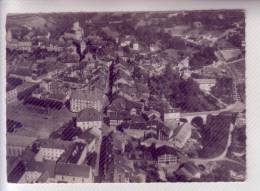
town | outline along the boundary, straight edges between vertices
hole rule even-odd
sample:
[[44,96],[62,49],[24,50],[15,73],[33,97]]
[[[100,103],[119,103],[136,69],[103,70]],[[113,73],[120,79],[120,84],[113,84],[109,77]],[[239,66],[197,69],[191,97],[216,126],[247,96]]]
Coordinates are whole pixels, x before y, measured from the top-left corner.
[[80,183],[179,182],[187,182],[246,181],[246,132],[245,63],[245,13],[240,10],[213,10],[207,11],[132,12],[126,12],[11,14],[7,15],[6,30],[6,144],[7,174],[8,182],[17,183]]

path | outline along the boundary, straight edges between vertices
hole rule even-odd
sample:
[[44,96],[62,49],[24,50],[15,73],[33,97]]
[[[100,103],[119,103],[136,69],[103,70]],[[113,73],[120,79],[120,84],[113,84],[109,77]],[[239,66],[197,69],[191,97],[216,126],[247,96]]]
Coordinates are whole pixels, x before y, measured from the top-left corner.
[[238,164],[244,166],[241,162],[226,157],[229,148],[232,142],[232,133],[234,129],[235,129],[233,124],[230,124],[229,131],[229,133],[227,143],[225,148],[223,152],[219,155],[215,157],[209,158],[192,158],[187,161],[190,161],[196,164],[197,165],[201,165],[206,166],[206,164],[210,162],[225,161],[233,162]]

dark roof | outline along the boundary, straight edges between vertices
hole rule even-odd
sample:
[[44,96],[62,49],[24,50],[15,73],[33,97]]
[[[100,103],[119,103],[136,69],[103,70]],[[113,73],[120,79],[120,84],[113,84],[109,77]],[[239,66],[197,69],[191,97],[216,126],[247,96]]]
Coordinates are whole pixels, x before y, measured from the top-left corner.
[[102,113],[97,110],[93,108],[87,108],[85,109],[79,113],[79,115],[77,121],[102,121]]
[[146,122],[144,118],[140,115],[132,115],[131,118],[131,122],[134,123],[145,123]]
[[84,139],[88,145],[89,144],[95,139],[96,139],[96,136],[89,132],[89,130],[85,131],[81,134],[79,136],[80,139]]
[[65,150],[66,149],[75,143],[68,141],[57,140],[53,139],[41,139],[39,140],[40,146],[40,147],[44,148],[48,148],[63,149]]
[[36,156],[36,153],[32,151],[33,150],[29,147],[28,146],[22,154],[20,158],[24,161],[33,161],[35,156]]
[[37,183],[43,183],[47,182],[47,180],[49,177],[49,173],[50,172],[46,171],[44,172],[43,172],[39,178],[38,177]]
[[16,75],[23,76],[31,76],[32,72],[31,73],[31,69],[26,69],[28,68],[22,69],[24,68],[20,68],[16,70],[11,73]]
[[32,105],[35,106],[43,108],[47,108],[60,110],[63,106],[64,105],[63,102],[57,100],[47,99],[41,99],[30,96],[31,97],[29,97],[24,100],[24,104]]
[[191,162],[186,162],[188,163],[183,164],[182,168],[183,168],[193,175],[195,175],[199,170],[199,169],[196,165]]
[[25,163],[26,169],[26,171],[33,171],[42,172],[40,173],[44,172],[45,168],[45,166],[43,162],[33,161],[29,161],[31,162],[27,162]]
[[57,175],[61,175],[77,177],[81,177],[88,178],[90,175],[90,167],[86,165],[69,164],[62,163],[58,163],[55,168],[55,174]]
[[112,120],[121,120],[130,118],[129,113],[128,111],[120,111],[116,112],[118,111],[112,111],[114,112],[109,112],[109,119]]
[[12,77],[8,77],[6,81],[7,81],[6,91],[9,91],[14,89],[18,86],[22,84],[23,82],[21,79]]
[[155,126],[162,126],[163,124],[163,123],[157,120],[150,120],[145,123],[149,126],[157,125]]
[[156,158],[162,155],[167,154],[178,155],[178,152],[173,148],[169,146],[163,145],[165,146],[162,146],[156,149],[154,153],[153,153]]
[[85,146],[85,144],[81,143],[76,143],[72,145],[61,155],[61,156],[58,161],[58,163],[77,163],[77,161],[78,161]]
[[144,83],[136,82],[135,85],[138,92],[145,93],[150,93],[149,87],[145,84]]
[[135,108],[141,110],[143,107],[143,103],[140,102],[128,101],[126,103],[126,109],[129,110],[133,108]]
[[142,122],[138,123],[132,123],[129,125],[129,129],[140,129],[138,130],[144,129],[148,129],[146,127],[146,123]]
[[25,170],[25,166],[23,162],[24,161],[18,160],[17,159],[8,170],[8,173],[7,178],[8,182],[17,183],[23,174],[24,174]]
[[124,98],[120,96],[117,97],[117,98],[113,100],[113,102],[108,106],[108,110],[109,109],[113,111],[120,111],[125,110],[126,106],[126,101],[128,101]]

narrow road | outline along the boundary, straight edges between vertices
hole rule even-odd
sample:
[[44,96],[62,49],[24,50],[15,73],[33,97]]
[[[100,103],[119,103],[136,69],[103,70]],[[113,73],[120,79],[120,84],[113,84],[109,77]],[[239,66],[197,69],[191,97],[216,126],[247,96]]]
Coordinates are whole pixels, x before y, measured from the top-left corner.
[[221,104],[225,106],[225,107],[229,106],[219,98],[218,98],[211,93],[209,92],[205,93],[210,96],[216,100]]
[[245,108],[245,104],[240,102],[236,102],[233,104],[231,104],[226,107],[227,108],[211,111],[197,112],[181,113],[182,118],[183,117],[188,116],[192,116],[209,115],[217,115],[222,112],[230,111],[235,112],[242,112]]

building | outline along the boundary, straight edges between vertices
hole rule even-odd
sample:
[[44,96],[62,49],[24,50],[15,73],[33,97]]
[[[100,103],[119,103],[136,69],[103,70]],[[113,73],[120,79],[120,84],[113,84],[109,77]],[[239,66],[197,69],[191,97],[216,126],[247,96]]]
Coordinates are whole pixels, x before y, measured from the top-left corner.
[[181,117],[180,109],[174,108],[165,108],[164,113],[164,121],[166,122],[170,122],[179,121]]
[[246,122],[246,114],[241,112],[240,111],[237,115],[237,117],[235,123],[236,126],[241,127],[245,126]]
[[39,142],[39,151],[35,157],[35,160],[40,162],[45,160],[52,161],[57,161],[64,152],[71,146],[72,146],[72,143],[68,141],[57,140],[51,139],[41,139]]
[[108,107],[107,109],[108,115],[111,112],[118,112],[126,110],[126,104],[127,100],[123,97],[119,96],[121,97],[116,97]]
[[148,86],[149,85],[144,84],[146,83],[140,82],[138,83],[137,81],[135,84],[136,91],[136,95],[139,100],[142,100],[147,101],[150,96],[150,90]]
[[192,131],[193,126],[189,123],[184,123],[183,125],[179,125],[178,127],[174,129],[173,133],[173,137],[172,140],[175,146],[179,148],[185,147],[184,146],[191,137]]
[[128,138],[126,134],[122,132],[118,131],[114,131],[112,135],[113,137],[112,143],[113,147],[113,152],[119,154],[123,154],[125,151],[125,147],[128,141],[127,140]]
[[224,61],[229,62],[227,61],[231,61],[235,59],[240,57],[242,55],[242,51],[239,49],[236,48],[232,49],[224,49],[219,51],[220,54],[224,60]]
[[136,92],[136,88],[132,87],[128,85],[122,84],[118,85],[117,84],[117,89],[118,95],[123,97],[129,100],[136,100],[137,97]]
[[101,90],[97,89],[91,90],[92,89],[87,90],[79,89],[81,90],[76,90],[72,92],[70,100],[70,110],[73,112],[79,112],[87,108],[93,108],[99,111],[101,111],[103,106],[103,93]]
[[159,167],[176,166],[178,163],[179,154],[178,153],[174,148],[164,145],[156,149],[154,155],[155,159],[156,159],[159,166]]
[[19,159],[15,159],[15,160],[10,163],[10,165],[8,162],[7,167],[7,181],[11,183],[18,183],[20,179],[23,175],[25,171],[25,165],[23,161]]
[[197,82],[198,84],[200,89],[206,92],[210,92],[211,88],[215,86],[216,84],[216,79],[194,79],[196,83]]
[[161,113],[155,110],[151,110],[153,109],[146,111],[143,113],[150,119],[161,119]]
[[147,127],[145,122],[140,122],[138,123],[133,123],[129,124],[128,129],[127,127],[124,131],[128,136],[133,137],[137,139],[141,139],[144,138],[145,134],[150,131],[152,130],[148,127]]
[[51,180],[49,180],[50,182],[65,183],[89,183],[94,182],[94,176],[93,171],[90,166],[85,165],[81,165],[64,163],[58,163],[55,168],[55,178]]
[[42,162],[31,161],[29,162],[25,162],[25,171],[21,178],[19,179],[19,183],[36,183],[37,181],[41,176],[44,171],[44,163]]
[[188,162],[181,165],[181,166],[177,172],[178,175],[186,176],[184,177],[189,180],[194,179],[198,179],[202,176],[201,175],[199,168],[194,164],[190,162]]
[[93,108],[87,108],[80,112],[77,118],[76,126],[80,128],[80,129],[84,131],[88,129],[95,128],[96,128],[100,129],[102,126],[103,117],[102,119],[102,113],[97,110]]
[[116,112],[118,111],[110,111],[112,112],[108,112],[109,122],[109,126],[113,128],[114,128],[121,124],[124,120],[128,118],[129,116],[128,112],[120,111]]
[[32,92],[38,88],[39,86],[39,84],[35,83],[28,82],[24,82],[24,83],[18,86],[17,87],[17,96],[18,100],[21,100],[30,96],[31,96]]
[[84,52],[86,49],[86,42],[85,41],[81,41],[80,44],[80,51],[83,55],[84,53]]
[[32,50],[32,42],[28,41],[21,41],[11,40],[13,41],[8,41],[7,44],[7,48],[11,50],[15,50],[26,51],[31,52]]
[[51,93],[55,95],[65,95],[70,96],[71,92],[71,90],[68,85],[66,85],[62,82],[57,81],[53,81],[45,80],[46,85],[44,85],[48,87],[46,87],[50,92]]
[[229,170],[229,174],[231,178],[237,181],[244,181],[246,178],[246,176],[244,172],[242,171]]
[[6,40],[8,43],[13,41],[13,37],[12,32],[10,29],[8,29],[6,35]]
[[115,166],[114,173],[113,182],[120,183],[129,183],[132,177],[134,172],[133,161],[129,160],[128,160],[122,156],[118,155],[116,155],[114,161]]
[[160,44],[158,43],[154,44],[151,44],[149,48],[151,52],[156,52],[160,50],[161,48],[160,49]]
[[126,35],[126,36],[120,39],[119,38],[120,45],[121,47],[125,47],[130,46],[133,40],[134,40],[133,37],[129,36],[131,35]]
[[189,57],[187,57],[185,58],[178,63],[178,66],[179,70],[185,69],[189,68]]
[[6,153],[7,151],[7,156],[13,157],[17,157],[21,155],[29,145],[30,147],[36,139],[35,137],[31,137],[20,135],[14,135],[7,133],[7,138],[6,136],[7,144],[7,148]]
[[175,129],[179,126],[179,122],[177,121],[166,121],[168,122],[164,122],[161,126],[160,124],[160,127],[158,131],[158,136],[159,140],[164,141],[169,141],[172,137]]
[[81,27],[79,22],[77,21],[78,22],[74,22],[72,29],[73,30],[75,34],[75,38],[78,40],[82,40],[82,39],[84,35],[84,31],[82,27]]
[[51,87],[52,81],[51,79],[44,79],[40,84],[40,88],[42,88],[46,90],[47,92],[51,92],[52,86]]
[[22,84],[23,84],[23,80],[19,79],[20,78],[7,77],[6,95],[6,100],[7,104],[10,103],[17,101],[17,86],[18,86]]
[[86,152],[94,152],[96,149],[97,137],[89,131],[84,131],[83,133],[79,135],[78,139],[75,140],[78,141],[82,142],[86,144]]
[[47,51],[48,51],[52,52],[51,51],[57,52],[61,52],[63,49],[64,48],[53,44],[50,44],[47,48],[46,46]]
[[6,125],[7,132],[14,132],[15,130],[23,127],[23,124],[20,122],[13,120],[7,118]]
[[6,98],[6,102],[7,104],[17,101],[17,91],[16,87],[8,88],[7,86]]
[[132,49],[136,51],[137,51],[141,48],[140,47],[138,42],[134,42],[133,44],[132,42]]

